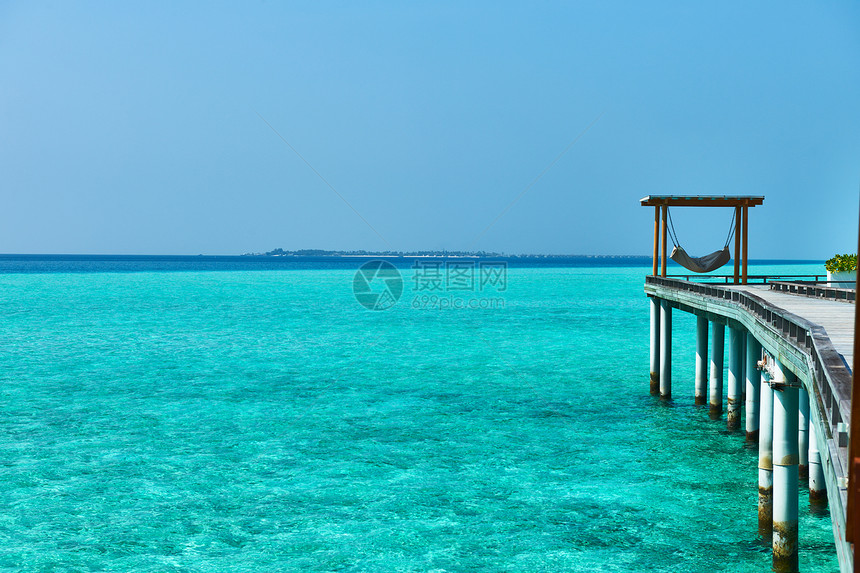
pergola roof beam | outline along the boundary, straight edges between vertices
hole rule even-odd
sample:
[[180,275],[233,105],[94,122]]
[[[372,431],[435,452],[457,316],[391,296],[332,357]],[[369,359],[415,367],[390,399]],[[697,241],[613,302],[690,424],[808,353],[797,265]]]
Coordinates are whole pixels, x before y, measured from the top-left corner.
[[705,206],[718,207],[750,207],[761,205],[764,200],[764,196],[685,196],[663,195],[649,195],[640,200],[641,206],[686,206],[701,207]]

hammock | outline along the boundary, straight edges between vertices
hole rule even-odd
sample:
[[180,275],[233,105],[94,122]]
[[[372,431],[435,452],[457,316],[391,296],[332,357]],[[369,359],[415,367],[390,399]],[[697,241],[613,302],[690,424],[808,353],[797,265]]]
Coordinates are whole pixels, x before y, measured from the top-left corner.
[[682,266],[693,272],[700,273],[705,273],[710,272],[719,268],[726,264],[731,259],[731,255],[728,245],[723,249],[701,257],[691,257],[681,246],[675,246],[672,251],[670,258]]
[[671,216],[667,208],[669,223],[670,237],[674,246],[670,258],[682,266],[693,272],[700,273],[706,273],[717,269],[723,266],[731,260],[731,254],[729,248],[729,244],[734,233],[734,215],[733,215],[725,245],[723,249],[701,257],[692,257],[682,248],[678,242]]

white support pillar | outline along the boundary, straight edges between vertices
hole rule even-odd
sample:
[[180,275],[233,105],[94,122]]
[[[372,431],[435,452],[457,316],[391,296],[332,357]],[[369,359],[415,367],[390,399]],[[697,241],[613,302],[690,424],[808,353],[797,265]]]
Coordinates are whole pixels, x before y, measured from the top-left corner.
[[653,297],[649,297],[650,315],[650,393],[653,395],[658,395],[660,390],[659,374],[660,360],[660,299]]
[[800,478],[808,478],[809,429],[809,394],[802,386],[799,390],[798,448],[798,473]]
[[724,346],[725,330],[725,326],[716,322],[711,322],[711,348],[710,371],[709,404],[709,410],[712,418],[718,418],[722,415],[723,395]]
[[811,505],[820,506],[826,506],[828,502],[827,497],[825,479],[818,446],[817,432],[814,425],[810,427],[809,438],[809,451],[808,455],[809,471],[809,499]]
[[742,394],[741,398],[742,404],[745,400],[746,396],[746,387],[745,383],[746,377],[746,362],[747,342],[748,334],[745,330],[741,338],[741,390]]
[[793,573],[798,571],[798,422],[799,417],[797,380],[777,359],[774,363],[774,378],[771,383],[774,390],[773,423],[773,571]]
[[727,408],[727,427],[730,431],[740,429],[741,417],[742,389],[743,371],[743,345],[744,331],[738,328],[729,327],[729,362]]
[[708,318],[699,314],[697,318],[696,359],[695,382],[695,394],[694,403],[698,405],[706,404],[707,398],[708,370]]
[[761,358],[761,345],[750,332],[746,334],[746,358],[745,375],[746,395],[745,400],[746,412],[745,429],[746,441],[753,443],[758,441],[759,429],[759,395],[761,383],[761,374],[757,367],[757,363]]
[[672,331],[672,309],[670,301],[666,300],[661,300],[660,325],[660,361],[659,386],[661,398],[668,400],[671,399],[671,353]]
[[773,436],[772,431],[773,425],[773,391],[765,374],[762,374],[760,383],[759,402],[760,406],[759,427],[759,440],[758,487],[759,493],[758,500],[759,534],[764,538],[768,538],[772,535],[773,519],[772,509],[773,505],[773,484],[772,463],[773,455],[772,450]]

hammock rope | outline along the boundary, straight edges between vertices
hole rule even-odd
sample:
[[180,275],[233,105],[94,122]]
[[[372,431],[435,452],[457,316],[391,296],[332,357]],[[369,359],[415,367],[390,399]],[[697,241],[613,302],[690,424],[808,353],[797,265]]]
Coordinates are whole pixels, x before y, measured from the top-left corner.
[[668,227],[669,235],[674,247],[680,246],[677,237],[674,227],[673,221],[672,219],[671,212],[667,207],[667,212],[669,225]]
[[[680,247],[680,243],[677,237],[671,213],[671,210],[667,209],[668,221],[669,224],[667,228],[670,239],[672,242],[674,247]],[[728,247],[734,235],[735,229],[735,218],[736,214],[734,210],[733,211],[732,218],[729,227],[728,235],[724,244],[724,248]]]
[[732,217],[729,228],[729,232],[725,243],[724,248],[728,248],[729,245],[734,235],[735,231],[735,220],[736,212],[734,209],[733,212]]
[[669,235],[674,247],[670,256],[672,260],[691,271],[698,273],[705,273],[710,272],[725,265],[731,258],[731,254],[729,250],[729,245],[735,233],[735,211],[734,209],[726,240],[723,249],[701,257],[692,257],[686,253],[678,240],[671,214],[671,210],[667,209]]

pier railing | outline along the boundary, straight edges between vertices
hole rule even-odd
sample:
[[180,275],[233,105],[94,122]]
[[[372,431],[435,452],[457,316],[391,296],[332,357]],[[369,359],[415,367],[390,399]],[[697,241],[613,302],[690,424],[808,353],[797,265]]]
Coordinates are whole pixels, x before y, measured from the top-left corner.
[[[788,282],[796,282],[800,281],[811,282],[826,282],[827,275],[819,275],[808,274],[806,275],[747,275],[747,284],[770,284],[775,281]],[[704,283],[730,284],[734,282],[735,277],[733,275],[687,274],[671,274],[664,278],[671,278]]]
[[[735,303],[741,306],[764,326],[776,333],[784,340],[808,356],[811,361],[811,374],[827,416],[832,434],[838,434],[837,441],[842,447],[848,437],[838,429],[850,419],[851,375],[823,328],[787,311],[780,309],[751,293],[731,288],[725,288],[713,283],[695,282],[672,277],[646,276],[646,284],[666,287]],[[843,468],[847,468],[847,454],[841,457]]]
[[831,287],[827,281],[772,281],[767,284],[769,284],[771,290],[815,298],[819,298],[856,303],[856,289]]
[[[748,275],[747,284],[769,285],[771,290],[815,298],[851,302],[856,302],[856,292],[854,288],[845,288],[833,286],[832,282],[826,280],[827,275]],[[678,274],[665,277],[703,284],[733,284],[734,277],[730,275],[700,275]],[[838,284],[843,281],[834,281]]]

